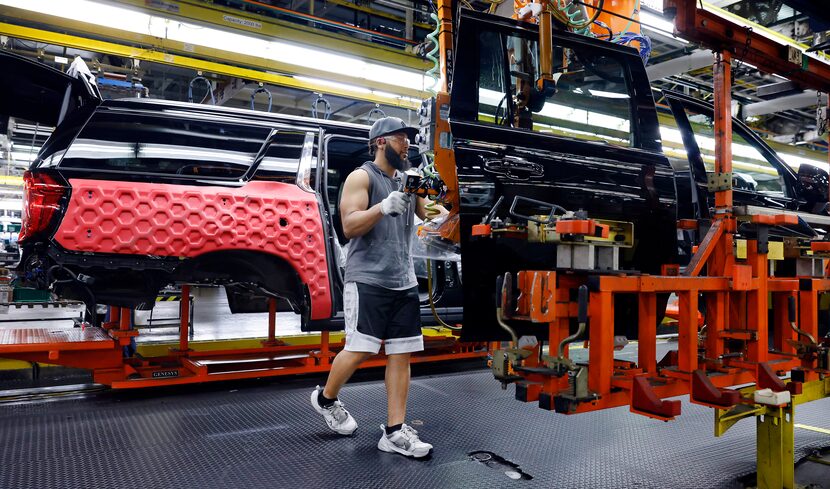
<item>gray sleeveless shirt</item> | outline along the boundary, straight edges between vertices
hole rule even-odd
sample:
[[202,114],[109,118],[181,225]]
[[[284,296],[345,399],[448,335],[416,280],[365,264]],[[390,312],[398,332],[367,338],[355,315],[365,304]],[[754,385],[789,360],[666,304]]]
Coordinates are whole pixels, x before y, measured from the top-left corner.
[[[402,289],[414,287],[417,283],[410,251],[416,203],[410,195],[410,200],[406,213],[396,217],[386,215],[368,232],[362,236],[351,239],[349,243],[344,281],[368,284],[390,289]],[[377,204],[392,192],[398,190],[400,185],[400,172],[396,172],[396,178],[392,179],[369,160],[358,168],[366,171],[370,180],[368,209]]]

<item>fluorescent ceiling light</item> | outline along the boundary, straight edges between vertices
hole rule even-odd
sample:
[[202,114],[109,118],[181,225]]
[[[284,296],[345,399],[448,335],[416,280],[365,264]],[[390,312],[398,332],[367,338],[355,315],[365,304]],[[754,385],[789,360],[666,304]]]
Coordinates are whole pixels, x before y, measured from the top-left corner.
[[673,22],[667,20],[661,16],[653,14],[649,12],[640,10],[639,19],[641,23],[641,29],[646,30],[669,37],[684,44],[688,44],[688,41],[675,36],[675,27]]
[[38,12],[140,34],[221,50],[229,50],[297,66],[374,81],[380,80],[391,85],[417,90],[429,89],[434,82],[422,72],[402,69],[371,62],[355,57],[337,54],[280,41],[273,41],[220,29],[188,23],[88,0],[0,0],[0,4],[21,9]]
[[299,81],[307,83],[324,85],[333,88],[367,94],[372,92],[369,89],[348,84],[341,83],[328,80],[302,76],[295,76],[292,77]]
[[663,10],[663,0],[641,0],[640,3],[641,7],[649,8],[657,11],[662,12]]
[[640,22],[643,24],[643,27],[649,27],[661,31],[670,35],[674,35],[675,28],[674,23],[660,16],[645,11],[641,11],[639,17]]

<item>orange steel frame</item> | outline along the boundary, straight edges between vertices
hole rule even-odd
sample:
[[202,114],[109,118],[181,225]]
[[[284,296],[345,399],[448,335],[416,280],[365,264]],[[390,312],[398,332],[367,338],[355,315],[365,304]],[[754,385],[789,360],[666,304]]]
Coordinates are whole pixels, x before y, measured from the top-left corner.
[[[590,396],[557,404],[555,398],[571,392],[568,377],[554,374],[541,361],[540,342],[513,373],[520,375],[523,401],[540,401],[540,406],[571,414],[628,405],[632,412],[667,421],[680,414],[680,402],[664,398],[689,394],[692,402],[722,409],[753,401],[726,387],[749,383],[776,391],[801,392],[801,383],[820,379],[830,373],[820,369],[814,356],[796,354],[797,333],[788,325],[788,298],[797,298],[797,323],[802,331],[818,338],[818,293],[830,291],[830,277],[772,277],[765,243],[748,239],[746,259],[738,260],[733,252],[737,221],[732,212],[732,186],[716,190],[714,218],[683,275],[677,265],[664,265],[662,275],[601,275],[575,271],[562,272],[525,270],[517,274],[517,308],[506,315],[540,324],[539,337],[546,335],[551,357],[557,344],[569,335],[570,320],[577,317],[576,289],[585,284],[589,288],[588,327],[588,386]],[[731,94],[731,51],[722,48],[714,56],[715,96],[716,173],[732,176]],[[635,294],[638,301],[638,362],[614,360],[614,297],[620,294]],[[736,32],[696,7],[693,0],[668,0],[668,5],[678,7],[678,29],[695,39],[712,40],[718,32],[723,34],[715,46],[728,47]],[[656,359],[657,294],[677,293],[680,311],[678,349],[658,363]],[[767,41],[758,41],[746,59],[763,67],[780,65],[780,45],[773,59]],[[758,227],[796,223],[794,216],[774,216],[751,216],[750,222]],[[812,65],[811,69],[800,73],[798,78],[809,83],[830,78],[824,66]],[[698,316],[700,301],[706,303],[705,341],[699,341]],[[798,382],[785,383],[777,376],[798,368]],[[754,59],[755,52],[768,54],[765,62]],[[767,323],[771,300],[774,314],[771,326]],[[814,243],[814,250],[829,247],[824,243]],[[770,331],[773,335],[773,349],[768,348]]]
[[[110,307],[110,320],[99,327],[75,328],[62,336],[45,339],[41,330],[20,330],[15,343],[0,345],[0,357],[61,365],[92,370],[94,382],[121,389],[174,385],[204,382],[328,372],[334,355],[343,347],[343,342],[332,342],[328,331],[320,332],[320,344],[302,345],[288,345],[275,336],[276,327],[276,301],[272,299],[269,304],[268,323],[268,335],[259,348],[197,351],[190,347],[190,286],[183,284],[180,305],[181,317],[179,343],[164,356],[144,358],[125,358],[122,351],[140,332],[130,328],[130,309]],[[488,354],[485,344],[461,343],[454,337],[426,336],[425,351],[412,355],[412,363],[418,363],[483,358]],[[385,356],[379,354],[362,363],[361,368],[379,367],[385,365]]]

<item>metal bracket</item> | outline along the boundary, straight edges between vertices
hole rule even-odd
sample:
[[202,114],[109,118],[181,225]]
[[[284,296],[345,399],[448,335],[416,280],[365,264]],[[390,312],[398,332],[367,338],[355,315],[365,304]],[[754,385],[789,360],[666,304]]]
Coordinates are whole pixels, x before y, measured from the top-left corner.
[[732,189],[732,172],[722,172],[720,173],[707,173],[707,187],[710,192],[724,191]]

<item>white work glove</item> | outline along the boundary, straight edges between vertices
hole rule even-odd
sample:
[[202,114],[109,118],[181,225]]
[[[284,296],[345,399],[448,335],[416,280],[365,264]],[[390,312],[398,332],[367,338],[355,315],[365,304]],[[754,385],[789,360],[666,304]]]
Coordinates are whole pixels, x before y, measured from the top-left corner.
[[389,215],[395,217],[405,212],[407,208],[408,200],[405,194],[399,191],[393,191],[380,203],[381,209],[381,213],[384,215]]
[[530,3],[518,10],[517,15],[519,19],[523,19],[529,16],[534,17],[538,17],[541,12],[542,5],[538,3]]

